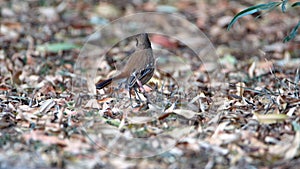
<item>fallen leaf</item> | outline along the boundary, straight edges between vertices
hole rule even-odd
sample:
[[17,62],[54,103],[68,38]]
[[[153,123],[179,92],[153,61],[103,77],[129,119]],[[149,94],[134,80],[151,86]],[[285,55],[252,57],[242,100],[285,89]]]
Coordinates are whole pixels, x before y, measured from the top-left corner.
[[168,38],[168,37],[160,35],[153,35],[151,38],[151,42],[158,44],[165,48],[170,48],[172,49],[177,48],[178,45],[176,41],[173,41]]
[[237,90],[236,94],[239,96],[243,97],[244,91],[244,89],[246,86],[244,82],[240,82],[236,84],[236,88]]
[[172,112],[176,114],[180,115],[188,119],[190,119],[194,117],[197,113],[193,111],[184,109],[174,109]]
[[55,101],[53,99],[49,99],[49,100],[44,101],[40,107],[39,111],[34,114],[44,114],[48,112],[52,107],[56,105]]
[[251,65],[248,70],[249,77],[252,78],[254,77],[254,73],[256,66],[256,61],[254,61]]
[[300,131],[297,131],[296,133],[293,141],[292,144],[287,144],[291,146],[288,149],[285,153],[284,159],[285,158],[287,160],[289,160],[297,156],[299,147],[300,147]]
[[285,114],[260,114],[253,112],[254,116],[252,117],[257,120],[261,123],[265,124],[269,124],[278,123],[278,122],[286,120],[289,117]]
[[152,117],[145,116],[141,117],[139,116],[136,116],[132,117],[127,117],[129,123],[132,124],[142,124],[150,122],[154,120],[154,118]]

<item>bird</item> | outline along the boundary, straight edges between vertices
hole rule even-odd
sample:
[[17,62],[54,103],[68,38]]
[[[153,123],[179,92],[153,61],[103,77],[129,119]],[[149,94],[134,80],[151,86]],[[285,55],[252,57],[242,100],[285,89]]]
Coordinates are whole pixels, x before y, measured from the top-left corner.
[[[108,85],[117,83],[121,84],[125,82],[125,86],[129,89],[129,93],[130,99],[131,101],[131,92],[133,88],[136,93],[137,93],[137,88],[141,89],[144,94],[145,92],[143,86],[145,84],[151,79],[154,73],[155,68],[154,63],[155,65],[155,60],[153,56],[153,53],[150,40],[147,33],[142,33],[135,36],[136,42],[136,47],[135,51],[131,54],[127,62],[118,75],[103,81],[97,84],[96,85],[96,89],[102,89]],[[148,99],[147,97],[147,101],[148,103]]]

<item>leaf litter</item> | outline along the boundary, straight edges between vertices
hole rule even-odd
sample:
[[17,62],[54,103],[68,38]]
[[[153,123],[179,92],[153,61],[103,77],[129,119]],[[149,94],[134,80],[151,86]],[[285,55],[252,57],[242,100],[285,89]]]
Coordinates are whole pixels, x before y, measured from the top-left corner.
[[[3,21],[1,25],[0,39],[1,43],[0,61],[0,105],[1,112],[0,119],[1,135],[0,144],[0,157],[1,167],[8,168],[50,168],[95,168],[99,167],[114,168],[167,168],[225,168],[234,167],[241,168],[260,167],[296,168],[299,164],[299,118],[300,108],[299,71],[297,42],[284,45],[275,41],[283,38],[281,27],[292,27],[280,21],[288,19],[283,16],[271,13],[276,19],[257,23],[248,18],[246,25],[241,25],[232,32],[227,32],[223,29],[230,20],[228,16],[233,16],[241,7],[239,2],[229,3],[223,0],[216,2],[202,2],[197,5],[193,2],[179,1],[174,4],[161,5],[151,2],[143,5],[136,2],[125,9],[113,3],[97,3],[95,9],[91,3],[60,2],[56,1],[50,2],[46,8],[35,2],[23,2],[19,4],[7,5],[2,8]],[[175,52],[178,58],[168,58],[169,53],[164,52],[158,53],[162,56],[158,62],[158,69],[146,88],[152,102],[148,105],[139,105],[135,99],[132,100],[137,107],[131,108],[127,90],[112,88],[97,92],[98,96],[88,95],[80,98],[84,106],[77,108],[76,93],[71,92],[72,79],[75,75],[73,67],[79,52],[78,47],[84,44],[86,37],[98,27],[89,22],[95,12],[110,20],[124,13],[131,13],[135,10],[169,10],[181,12],[198,25],[212,40],[221,58],[222,68],[218,73],[226,84],[220,84],[207,77],[205,71],[212,72],[218,67],[212,62],[202,64],[181,44],[173,39],[158,35],[151,36],[152,43],[159,48],[166,48]],[[151,158],[137,159],[124,158],[116,155],[126,148],[135,153],[147,148],[130,144],[133,138],[147,138],[157,150],[167,142],[172,143],[173,147]],[[117,45],[100,65],[101,71],[97,72],[98,80],[113,72],[113,63],[122,60],[132,48],[130,41]],[[114,136],[120,133],[125,137],[117,137],[106,139],[105,135]],[[125,145],[118,145],[118,139],[124,139]],[[170,66],[169,62],[175,63],[177,70]],[[161,136],[160,139],[150,141],[154,136]],[[109,151],[100,148],[113,148],[115,145],[116,149]],[[98,9],[108,9],[108,14]],[[30,10],[28,3],[33,8],[39,10]],[[146,98],[140,94],[142,102]],[[242,19],[238,22],[246,24]],[[185,83],[184,88],[179,82]],[[182,64],[181,60],[189,64]],[[89,82],[92,89],[93,83]]]

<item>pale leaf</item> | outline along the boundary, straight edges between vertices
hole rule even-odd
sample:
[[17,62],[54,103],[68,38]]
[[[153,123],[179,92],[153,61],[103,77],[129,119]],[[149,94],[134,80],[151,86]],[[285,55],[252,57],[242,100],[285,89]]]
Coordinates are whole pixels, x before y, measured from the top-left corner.
[[254,114],[253,118],[258,120],[260,123],[267,124],[271,124],[276,123],[282,121],[283,121],[289,117],[285,114],[259,114],[254,112],[253,114]]

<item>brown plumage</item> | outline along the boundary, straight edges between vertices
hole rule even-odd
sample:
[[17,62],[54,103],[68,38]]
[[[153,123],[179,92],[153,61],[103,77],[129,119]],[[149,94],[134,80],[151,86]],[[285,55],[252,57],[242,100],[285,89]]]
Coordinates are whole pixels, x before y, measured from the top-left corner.
[[124,67],[118,75],[116,76],[96,84],[96,89],[101,89],[109,85],[109,84],[119,82],[123,80],[126,80],[126,86],[130,89],[139,87],[138,83],[140,82],[142,85],[147,83],[152,77],[154,72],[154,59],[150,41],[147,33],[143,33],[136,36],[136,42],[137,40],[136,48],[135,52],[131,55]]

